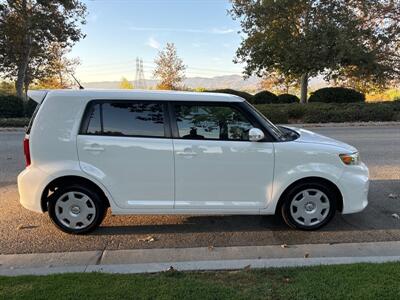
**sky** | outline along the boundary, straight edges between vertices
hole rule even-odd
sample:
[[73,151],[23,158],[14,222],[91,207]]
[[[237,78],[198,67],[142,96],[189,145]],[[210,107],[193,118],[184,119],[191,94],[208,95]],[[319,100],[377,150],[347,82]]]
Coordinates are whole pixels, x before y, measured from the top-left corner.
[[235,53],[242,39],[239,33],[240,27],[239,22],[232,19],[227,12],[230,7],[229,0],[84,0],[88,10],[87,23],[82,29],[87,36],[73,47],[70,56],[80,58],[81,64],[76,71],[77,78],[84,82],[121,80],[121,76],[131,80],[135,80],[135,65],[136,57],[143,58],[145,79],[153,79],[152,73],[154,62],[159,50],[166,46],[167,41],[176,44],[178,54],[187,66],[186,77],[209,77],[234,74],[241,74],[243,66],[233,63]]

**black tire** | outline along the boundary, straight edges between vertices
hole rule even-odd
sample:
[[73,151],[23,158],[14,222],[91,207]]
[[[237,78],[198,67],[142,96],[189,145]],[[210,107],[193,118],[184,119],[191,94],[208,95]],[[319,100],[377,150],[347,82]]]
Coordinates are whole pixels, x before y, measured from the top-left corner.
[[[295,186],[284,195],[284,198],[280,209],[281,215],[286,224],[292,228],[309,231],[318,229],[324,226],[331,221],[334,216],[336,212],[338,199],[336,194],[328,185],[321,183],[302,183]],[[315,190],[321,192],[324,194],[321,199],[326,203],[329,203],[329,208],[326,208],[327,211],[323,211],[323,214],[321,213],[324,217],[319,223],[306,225],[305,222],[301,223],[301,217],[297,219],[293,217],[291,209],[291,206],[301,193],[308,191],[309,194]],[[306,210],[305,206],[303,210]],[[318,215],[318,212],[315,213]]]
[[[101,224],[106,214],[107,208],[104,202],[97,192],[83,185],[77,184],[70,184],[70,185],[59,187],[50,197],[48,205],[48,213],[53,223],[62,231],[71,234],[85,234],[93,231]],[[86,202],[91,206],[85,205],[89,209],[94,209],[94,213],[88,213],[85,222],[90,222],[87,226],[82,223],[81,228],[77,228],[79,225],[74,228],[69,227],[66,221],[66,219],[62,220],[60,214],[64,212],[62,207],[60,212],[60,201],[65,203],[69,200],[69,196],[65,196],[66,194],[71,192],[75,197],[84,195],[89,198],[90,202]],[[71,219],[79,215],[79,211],[77,215],[71,215]],[[61,201],[66,198],[68,200]],[[85,203],[85,201],[81,202]]]

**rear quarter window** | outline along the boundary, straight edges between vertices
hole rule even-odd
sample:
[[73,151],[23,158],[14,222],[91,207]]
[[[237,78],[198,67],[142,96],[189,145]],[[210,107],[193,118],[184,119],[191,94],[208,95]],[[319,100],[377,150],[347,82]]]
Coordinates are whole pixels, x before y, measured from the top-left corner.
[[41,105],[41,104],[38,103],[36,106],[36,107],[31,117],[27,127],[26,128],[26,134],[30,134],[31,129],[34,121],[36,117],[38,112]]

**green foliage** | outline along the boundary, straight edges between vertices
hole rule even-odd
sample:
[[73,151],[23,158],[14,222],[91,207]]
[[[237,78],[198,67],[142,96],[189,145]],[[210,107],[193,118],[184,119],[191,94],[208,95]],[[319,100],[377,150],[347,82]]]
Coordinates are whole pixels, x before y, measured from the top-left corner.
[[379,0],[375,1],[355,0],[350,1],[332,0],[310,0],[306,1],[280,0],[247,1],[241,0],[232,0],[232,8],[230,12],[233,18],[240,21],[243,34],[245,37],[236,53],[236,62],[245,64],[245,73],[249,75],[256,74],[260,76],[276,73],[282,74],[287,78],[303,78],[301,90],[305,91],[308,83],[306,79],[321,74],[327,79],[340,80],[341,76],[366,79],[378,84],[398,78],[398,71],[400,67],[398,56],[400,29],[398,18],[400,14],[400,4],[398,0],[394,1]]
[[257,105],[257,109],[261,111],[264,115],[272,121],[278,123],[322,123],[359,122],[365,122],[374,121],[378,122],[387,121],[400,121],[400,102],[395,101],[393,102],[371,103],[352,103],[348,104],[318,103],[310,103],[306,105],[298,104],[279,104]]
[[0,117],[7,118],[15,118],[22,117],[24,113],[24,107],[22,99],[12,95],[3,95],[5,96],[0,96]]
[[42,276],[30,276],[0,277],[0,299],[7,299],[107,299],[218,299],[250,299],[254,300],[265,299],[397,299],[400,292],[398,281],[400,274],[400,262],[379,264],[364,264],[330,265],[307,267],[277,268],[241,270],[233,271],[187,272],[171,271],[152,274],[117,274],[87,273],[61,274]]
[[24,115],[29,118],[31,117],[36,108],[37,104],[38,103],[30,99],[26,102],[25,101]]
[[0,128],[10,127],[14,127],[18,128],[27,126],[29,123],[30,118],[0,118]]
[[277,103],[278,101],[278,97],[274,94],[272,92],[266,91],[261,91],[253,96],[253,103],[256,104],[268,104]]
[[244,98],[246,101],[251,102],[252,102],[253,97],[254,96],[246,92],[242,91],[240,91],[232,89],[218,89],[216,90],[209,90],[206,92],[223,93],[230,94],[238,96]]
[[84,37],[80,25],[85,24],[86,8],[84,2],[73,0],[42,0],[18,1],[14,0],[12,1],[2,1],[0,5],[0,72],[6,77],[12,80],[16,80],[16,92],[18,96],[23,97],[23,86],[27,87],[35,79],[43,78],[43,71],[49,63],[50,55],[50,46],[55,43],[64,49],[71,46]]
[[346,103],[361,102],[365,102],[365,95],[352,89],[337,87],[331,87],[333,88],[327,87],[329,88],[323,88],[318,90],[311,94],[310,98],[309,98],[308,102],[312,103],[313,102],[336,103]]
[[290,94],[280,94],[282,95],[278,95],[278,97],[277,102],[280,103],[299,103],[300,101],[300,100],[297,96]]

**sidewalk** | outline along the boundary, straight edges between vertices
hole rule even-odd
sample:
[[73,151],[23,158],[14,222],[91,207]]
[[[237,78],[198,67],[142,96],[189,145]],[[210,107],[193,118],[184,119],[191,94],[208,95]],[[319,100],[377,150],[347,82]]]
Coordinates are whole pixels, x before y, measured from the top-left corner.
[[181,271],[220,270],[228,270],[246,268],[286,267],[297,266],[307,266],[325,264],[344,264],[366,262],[376,263],[394,261],[400,261],[400,242],[362,243],[289,245],[229,247],[205,248],[149,249],[92,251],[53,253],[27,254],[0,255],[0,275],[12,276],[19,275],[42,275],[58,273],[83,272],[129,273],[145,273],[166,271],[171,268]]

